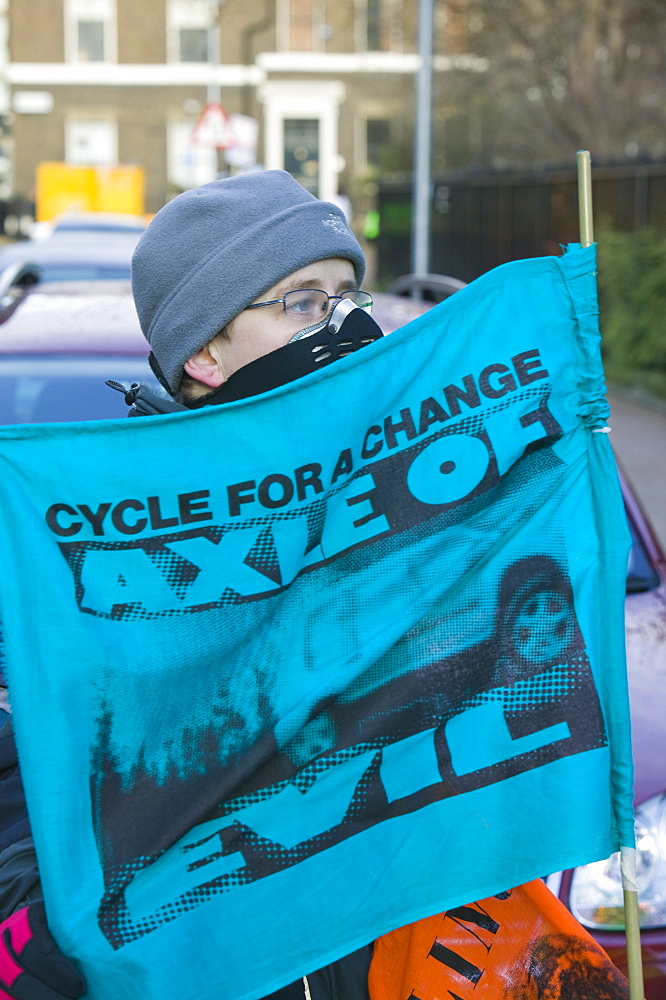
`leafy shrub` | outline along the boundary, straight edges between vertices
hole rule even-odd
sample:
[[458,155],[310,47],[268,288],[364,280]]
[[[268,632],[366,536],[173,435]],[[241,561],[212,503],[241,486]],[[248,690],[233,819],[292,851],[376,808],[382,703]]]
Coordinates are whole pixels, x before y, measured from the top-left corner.
[[598,238],[600,324],[603,336],[603,350],[606,372],[609,379],[626,385],[635,385],[666,397],[666,233],[643,229],[632,232],[603,231]]

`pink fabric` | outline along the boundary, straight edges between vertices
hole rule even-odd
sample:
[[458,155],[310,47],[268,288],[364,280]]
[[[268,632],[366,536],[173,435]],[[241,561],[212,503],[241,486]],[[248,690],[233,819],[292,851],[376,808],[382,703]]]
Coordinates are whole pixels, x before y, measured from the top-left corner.
[[32,931],[29,922],[29,909],[26,907],[13,914],[6,922],[10,926],[11,942],[13,948],[16,953],[20,954],[32,936]]
[[11,915],[0,927],[0,1000],[5,1000],[9,995],[3,991],[2,986],[10,988],[18,977],[23,971],[22,967],[17,963],[8,950],[7,945],[7,936],[14,953],[20,954],[32,935],[28,917],[28,909],[24,908]]

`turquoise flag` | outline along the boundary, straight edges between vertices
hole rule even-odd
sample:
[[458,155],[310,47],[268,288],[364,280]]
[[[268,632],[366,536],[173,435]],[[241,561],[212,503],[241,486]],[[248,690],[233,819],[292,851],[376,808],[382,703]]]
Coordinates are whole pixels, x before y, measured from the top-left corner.
[[19,750],[50,922],[62,950],[82,964],[92,1000],[254,1000],[399,926],[555,871],[602,858],[634,840],[622,615],[628,537],[609,443],[597,321],[594,248],[571,246],[564,255],[510,263],[492,271],[401,330],[330,367],[256,398],[202,410],[137,420],[0,428],[1,543],[4,560],[0,596]]

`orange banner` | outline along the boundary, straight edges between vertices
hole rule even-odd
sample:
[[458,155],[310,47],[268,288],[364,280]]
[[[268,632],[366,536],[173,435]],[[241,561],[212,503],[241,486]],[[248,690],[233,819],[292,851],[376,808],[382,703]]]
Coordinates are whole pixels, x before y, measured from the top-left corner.
[[369,982],[371,1000],[495,1000],[629,1000],[629,984],[601,948],[541,881],[537,880],[490,898],[464,905],[404,927],[383,936],[375,942]]

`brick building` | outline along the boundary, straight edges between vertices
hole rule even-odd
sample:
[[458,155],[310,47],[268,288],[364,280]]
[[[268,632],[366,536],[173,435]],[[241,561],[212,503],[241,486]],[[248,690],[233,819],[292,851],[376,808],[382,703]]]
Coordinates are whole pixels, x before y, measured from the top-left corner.
[[[219,100],[227,113],[255,120],[258,126],[257,163],[269,168],[285,167],[318,196],[328,198],[344,189],[352,198],[356,214],[365,211],[375,181],[386,173],[411,169],[418,3],[411,0],[71,0],[0,0],[0,18],[6,17],[8,27],[4,62],[5,102],[11,138],[12,194],[31,200],[37,163],[48,160],[97,165],[141,163],[146,173],[146,211],[154,212],[177,191],[214,179],[219,170],[235,169],[217,151],[191,142],[194,127],[207,103]],[[435,73],[483,71],[483,63],[469,54],[464,0],[458,0],[453,15],[446,0],[437,0],[435,14]]]

